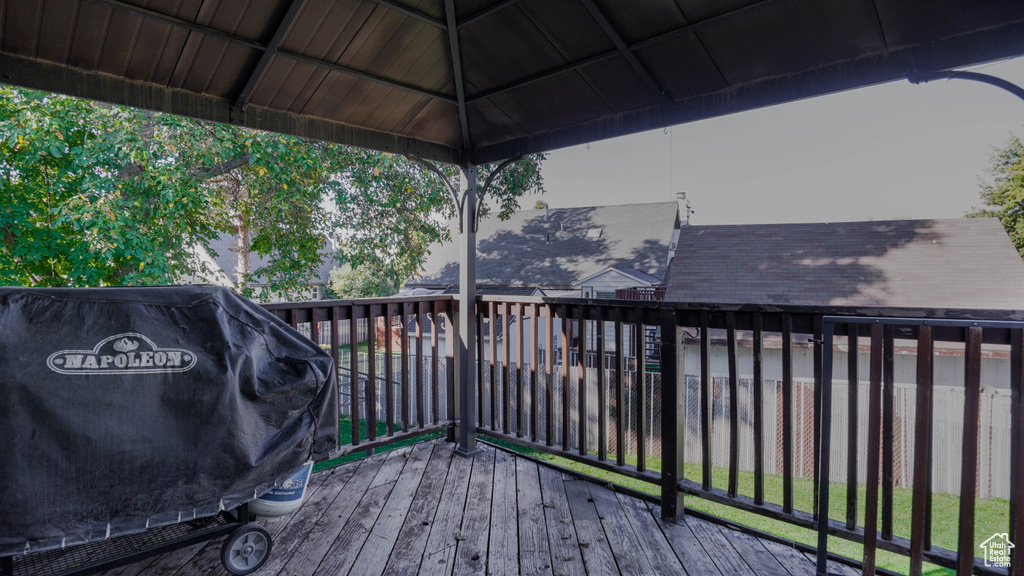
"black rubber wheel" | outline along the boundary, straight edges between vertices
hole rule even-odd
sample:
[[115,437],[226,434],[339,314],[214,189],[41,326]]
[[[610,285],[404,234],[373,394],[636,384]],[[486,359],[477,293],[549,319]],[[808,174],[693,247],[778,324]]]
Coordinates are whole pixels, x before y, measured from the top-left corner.
[[244,575],[249,574],[257,570],[267,561],[272,547],[271,536],[263,527],[256,524],[246,524],[233,531],[223,546],[221,552],[221,560],[227,571],[235,575]]

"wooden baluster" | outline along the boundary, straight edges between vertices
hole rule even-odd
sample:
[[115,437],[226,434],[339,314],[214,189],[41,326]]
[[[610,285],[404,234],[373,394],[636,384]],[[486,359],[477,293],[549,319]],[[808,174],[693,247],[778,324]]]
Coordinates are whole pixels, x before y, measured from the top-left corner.
[[917,374],[913,474],[913,488],[911,522],[910,576],[923,576],[923,558],[927,526],[925,522],[926,509],[928,502],[928,472],[931,467],[929,456],[932,437],[933,350],[932,329],[929,325],[919,327],[917,355]]

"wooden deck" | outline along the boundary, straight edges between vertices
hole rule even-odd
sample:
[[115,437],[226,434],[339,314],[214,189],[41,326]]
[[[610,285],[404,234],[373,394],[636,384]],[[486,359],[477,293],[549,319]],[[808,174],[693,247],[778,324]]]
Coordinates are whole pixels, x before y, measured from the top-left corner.
[[[270,561],[255,574],[285,576],[506,574],[539,575],[671,574],[708,575],[813,575],[813,559],[788,546],[763,540],[689,516],[680,524],[662,524],[656,506],[484,445],[483,454],[473,459],[453,456],[453,444],[441,441],[421,443],[313,475],[306,504],[294,515],[265,524],[275,539]],[[184,576],[228,574],[219,563],[220,539],[107,572],[107,576]],[[835,564],[835,574],[858,574],[852,568]]]

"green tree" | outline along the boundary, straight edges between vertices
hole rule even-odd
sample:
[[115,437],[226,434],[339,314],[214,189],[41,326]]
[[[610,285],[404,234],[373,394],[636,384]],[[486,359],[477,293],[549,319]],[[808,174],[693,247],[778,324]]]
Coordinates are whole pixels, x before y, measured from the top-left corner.
[[92,102],[0,86],[0,183],[3,201],[0,205],[0,283],[51,286],[78,286],[163,283],[198,267],[190,242],[210,240],[217,232],[205,216],[211,208],[208,195],[188,177],[179,180],[163,177],[163,170],[150,170],[168,164],[177,151],[153,134],[163,130],[162,117],[135,110],[97,105]]
[[376,269],[366,266],[356,269],[349,265],[344,265],[331,270],[329,288],[331,298],[347,299],[352,298],[385,297],[397,294],[403,282],[393,269]]
[[[431,244],[451,241],[453,232],[443,223],[457,214],[449,193],[437,175],[408,159],[390,154],[358,149],[350,149],[350,160],[338,174],[343,184],[335,190],[334,200],[342,221],[338,234],[340,260],[358,269],[368,266],[373,270],[393,270],[403,281],[417,272]],[[527,156],[504,169],[494,180],[486,193],[482,216],[494,213],[501,219],[506,219],[519,209],[519,200],[526,192],[543,192],[543,182],[540,172],[544,154]],[[446,164],[438,167],[450,182],[458,183],[459,169]],[[485,182],[497,165],[491,164],[478,167],[478,182]]]
[[996,150],[991,158],[992,164],[989,170],[990,179],[982,181],[980,195],[985,205],[981,208],[976,208],[965,215],[969,217],[998,217],[1014,244],[1024,258],[1024,147],[1019,137],[1014,136],[1001,148]]
[[[404,157],[88,101],[0,85],[0,283],[13,285],[86,286],[178,283],[205,271],[194,247],[207,247],[221,233],[235,236],[242,271],[239,286],[243,290],[257,278],[268,283],[266,290],[286,295],[300,290],[317,274],[331,238],[340,244],[339,259],[358,269],[391,270],[402,278],[414,273],[431,243],[451,238],[441,221],[454,213],[445,187],[435,175]],[[524,192],[542,187],[539,170],[543,155],[526,157],[496,178],[492,203],[502,218],[512,214]],[[250,252],[263,256],[264,265],[254,271],[248,264]],[[458,174],[454,167],[442,168],[450,177]],[[481,166],[482,179],[493,168]]]

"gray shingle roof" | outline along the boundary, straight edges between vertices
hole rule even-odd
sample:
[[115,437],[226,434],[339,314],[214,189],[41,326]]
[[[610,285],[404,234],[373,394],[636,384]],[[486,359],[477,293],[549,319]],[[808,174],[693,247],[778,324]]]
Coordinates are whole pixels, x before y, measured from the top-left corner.
[[707,226],[683,226],[667,282],[667,300],[694,302],[824,305],[876,305],[883,306],[992,309],[1024,309],[1024,264],[997,218],[972,219],[881,221],[838,223]]
[[[544,210],[527,210],[518,212],[505,222],[492,218],[482,221],[478,235],[477,272],[478,284],[494,286],[536,286],[552,288],[570,288],[579,280],[612,266],[622,269],[633,269],[661,280],[665,277],[669,248],[678,211],[676,202],[551,209],[547,221]],[[421,275],[407,282],[406,287],[458,285],[458,242],[441,245],[433,245]]]

